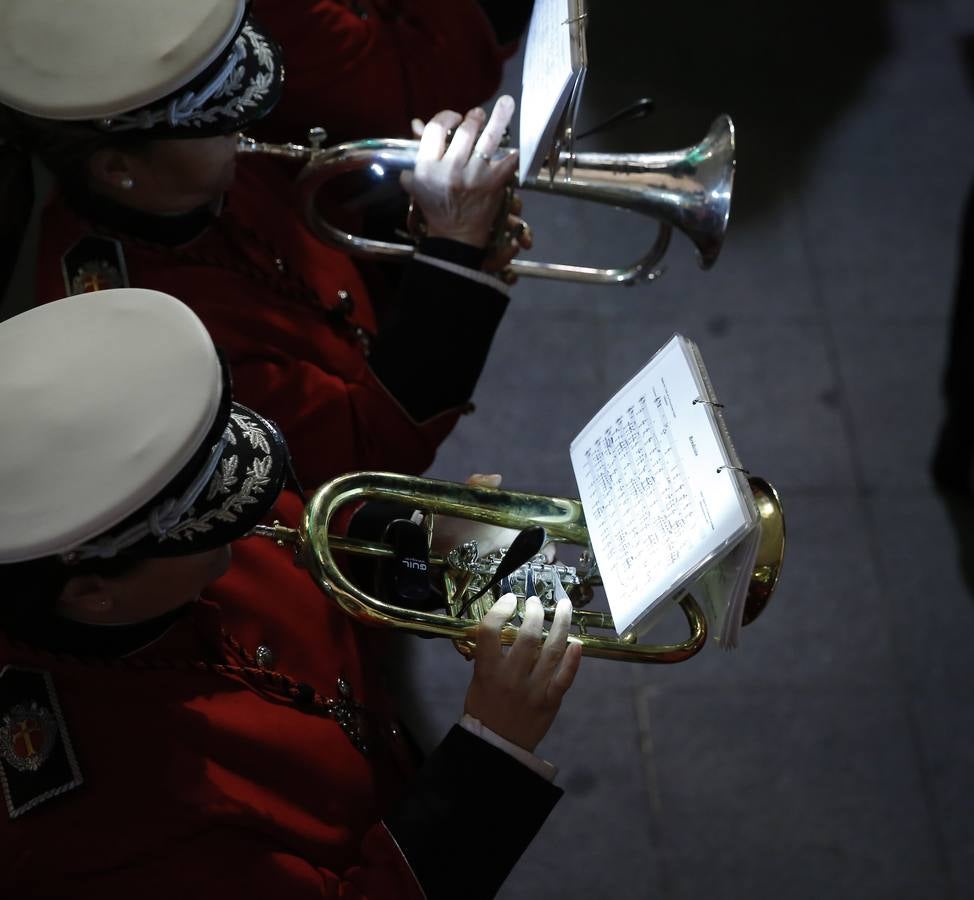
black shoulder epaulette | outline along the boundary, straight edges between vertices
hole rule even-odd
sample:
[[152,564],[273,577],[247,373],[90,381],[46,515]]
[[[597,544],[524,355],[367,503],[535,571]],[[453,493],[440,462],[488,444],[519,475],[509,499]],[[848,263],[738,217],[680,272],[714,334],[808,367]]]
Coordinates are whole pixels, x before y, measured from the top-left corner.
[[86,235],[71,247],[62,257],[61,262],[66,294],[72,295],[113,288],[129,287],[129,283],[126,265],[121,243],[117,240],[102,236]]
[[44,802],[81,785],[83,781],[73,750],[50,673],[36,669],[7,665],[0,672],[0,783],[10,818],[14,819]]

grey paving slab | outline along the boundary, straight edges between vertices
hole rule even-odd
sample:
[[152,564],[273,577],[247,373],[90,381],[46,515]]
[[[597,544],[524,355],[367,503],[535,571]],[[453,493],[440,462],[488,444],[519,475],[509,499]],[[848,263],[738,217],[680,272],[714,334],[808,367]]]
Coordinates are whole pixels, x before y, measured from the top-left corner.
[[943,407],[940,397],[940,380],[945,357],[946,337],[943,325],[931,322],[887,322],[880,328],[867,320],[846,320],[835,332],[834,336],[842,387],[851,416],[852,446],[863,482],[869,490],[880,492],[926,489],[931,485],[928,468],[941,420]]
[[962,204],[974,169],[967,155],[956,151],[974,141],[974,106],[961,63],[956,32],[938,4],[890,3],[898,48],[872,76],[864,94],[838,127],[825,137],[800,197],[807,216],[808,247],[830,312],[843,320],[859,316],[869,320],[935,318],[947,315],[953,286],[957,237]]
[[935,692],[974,687],[974,660],[970,636],[974,631],[974,582],[969,562],[974,540],[974,505],[950,506],[936,496],[922,493],[903,496],[874,496],[867,501],[879,562],[884,603],[894,629],[899,665],[911,690]]
[[734,322],[718,316],[707,320],[695,315],[657,321],[634,321],[608,313],[602,319],[593,314],[559,317],[558,329],[530,329],[524,309],[510,312],[501,329],[475,396],[477,413],[462,420],[442,448],[431,472],[440,477],[465,478],[471,467],[503,469],[510,485],[543,492],[576,493],[568,456],[570,441],[598,409],[642,367],[677,329],[698,342],[718,394],[727,407],[728,422],[740,456],[751,470],[771,479],[782,488],[821,488],[852,487],[854,480],[852,461],[839,407],[842,400],[825,346],[826,335],[813,323]]
[[[783,497],[787,531],[786,553],[781,580],[774,596],[762,617],[743,630],[739,648],[728,652],[712,641],[693,660],[670,666],[634,666],[639,682],[664,689],[720,687],[733,695],[774,687],[779,690],[877,689],[892,683],[897,673],[887,601],[881,589],[866,532],[866,516],[857,500],[840,495],[826,496],[800,494]],[[665,633],[675,636],[678,629],[675,623]]]
[[953,26],[958,33],[963,32],[974,33],[974,7],[965,0],[947,0],[946,5],[948,20]]
[[661,897],[656,840],[651,829],[651,805],[640,754],[640,743],[629,667],[600,660],[586,659],[549,736],[539,751],[560,766],[558,780],[567,792],[499,896],[508,900],[549,897],[583,900],[596,897],[633,898]]
[[710,270],[701,270],[691,244],[683,237],[675,236],[662,265],[664,272],[657,281],[626,288],[595,288],[591,294],[591,303],[608,321],[626,327],[641,327],[648,324],[683,321],[686,317],[721,323],[731,321],[806,322],[819,316],[805,252],[797,206],[773,215],[763,222],[738,222],[732,217],[721,255]]
[[495,339],[491,354],[474,396],[477,412],[462,419],[440,451],[430,472],[433,476],[463,480],[472,471],[501,471],[509,487],[546,493],[575,493],[568,452],[569,442],[604,401],[604,345],[600,318],[593,314],[566,312],[553,324],[526,306],[512,305]]
[[932,795],[932,808],[936,817],[938,837],[943,843],[953,895],[959,899],[974,896],[974,816],[971,811],[974,794],[974,767],[970,748],[974,739],[974,688],[969,680],[963,683],[955,683],[935,689],[925,688],[918,692],[913,701],[919,736],[919,744]]
[[[631,286],[566,284],[524,277],[515,289],[515,300],[555,318],[566,310],[597,309],[610,318],[647,320],[676,317],[685,313],[783,320],[816,314],[803,241],[802,211],[796,203],[785,203],[763,220],[738,223],[733,213],[720,258],[710,270],[700,270],[694,246],[683,233],[674,233],[660,279]],[[602,266],[622,266],[632,263],[648,250],[656,236],[655,221],[634,213],[625,213],[590,205],[573,204],[570,218],[549,198],[524,191],[524,216],[533,226],[536,244],[524,258]],[[664,149],[646,146],[644,151]]]
[[698,343],[719,399],[725,404],[727,423],[742,461],[750,470],[772,480],[783,490],[791,487],[840,489],[854,484],[852,461],[841,414],[842,397],[827,347],[827,333],[814,322],[736,321],[726,316],[703,319],[690,313],[676,319],[654,322],[639,329],[615,322],[606,327],[606,340],[611,349],[607,362],[607,378],[612,388],[606,397],[624,384],[677,329]]
[[909,723],[896,693],[883,689],[847,691],[754,689],[742,694],[715,686],[709,690],[665,690],[646,694],[652,770],[660,799],[659,826],[665,897],[671,900],[709,896],[730,899],[760,897],[818,900],[823,897],[932,898],[951,897],[951,888],[912,748]]
[[[707,283],[699,283],[699,292],[709,295],[708,310],[711,315],[739,319],[757,319],[765,321],[786,321],[794,319],[806,319],[815,314],[815,300],[808,274],[808,261],[802,239],[802,222],[798,206],[789,194],[765,218],[737,221],[732,207],[731,220],[721,257],[707,275]],[[680,286],[675,277],[669,280],[673,290],[679,296]]]

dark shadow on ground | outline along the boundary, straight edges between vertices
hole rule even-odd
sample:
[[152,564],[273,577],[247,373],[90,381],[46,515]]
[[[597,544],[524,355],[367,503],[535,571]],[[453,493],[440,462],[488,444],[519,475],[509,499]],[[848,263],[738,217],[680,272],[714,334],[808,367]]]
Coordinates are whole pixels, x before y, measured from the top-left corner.
[[946,492],[939,492],[937,496],[945,509],[955,537],[958,562],[969,599],[974,600],[974,499]]
[[[960,565],[969,597],[974,599],[974,469],[974,418],[971,411],[971,398],[974,393],[974,172],[971,177],[958,247],[958,264],[943,381],[946,414],[933,456],[931,468],[934,480],[942,490],[939,495],[946,508],[956,539]],[[974,93],[974,32],[961,37],[959,48],[971,88]]]
[[728,112],[738,126],[738,166],[734,214],[736,223],[753,215],[766,214],[781,194],[800,179],[822,136],[859,95],[873,69],[892,49],[886,1],[870,0],[854,3],[825,0],[812,4],[792,4],[762,0],[736,0],[732,3],[648,3],[643,0],[627,0],[611,4],[590,3],[588,34],[589,66],[581,117],[584,127],[639,96],[652,96],[657,110],[645,121],[624,125],[614,132],[591,139],[578,149],[615,151],[668,150],[698,143],[717,114]]

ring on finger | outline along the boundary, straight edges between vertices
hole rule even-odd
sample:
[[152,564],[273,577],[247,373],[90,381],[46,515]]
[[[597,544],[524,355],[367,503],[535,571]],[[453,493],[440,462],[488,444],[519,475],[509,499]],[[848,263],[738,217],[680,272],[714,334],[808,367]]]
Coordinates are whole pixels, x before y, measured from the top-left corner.
[[474,150],[472,154],[475,157],[482,160],[489,165],[493,158],[490,155],[479,150]]

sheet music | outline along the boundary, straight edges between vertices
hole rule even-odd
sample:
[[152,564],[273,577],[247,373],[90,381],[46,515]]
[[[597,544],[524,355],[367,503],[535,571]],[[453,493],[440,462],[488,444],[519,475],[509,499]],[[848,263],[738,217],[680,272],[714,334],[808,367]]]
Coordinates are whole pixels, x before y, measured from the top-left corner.
[[519,180],[521,184],[530,175],[537,174],[549,151],[556,127],[569,97],[577,74],[572,55],[573,30],[568,23],[575,5],[569,0],[535,0],[525,48],[519,127]]
[[725,571],[728,582],[728,608],[720,629],[720,641],[725,649],[731,649],[737,646],[741,629],[747,592],[755,565],[760,538],[760,530],[755,528],[746,539],[732,549],[722,561],[721,566]]
[[707,405],[693,401],[707,398],[687,340],[677,334],[588,424],[571,444],[571,457],[591,539],[617,630],[622,633],[671,597],[752,527],[757,518],[743,496],[737,473],[725,467],[730,461],[724,437]]
[[760,530],[756,528],[737,544],[715,565],[709,568],[695,581],[690,590],[702,607],[711,629],[725,650],[737,647],[742,623],[745,602],[760,540]]

